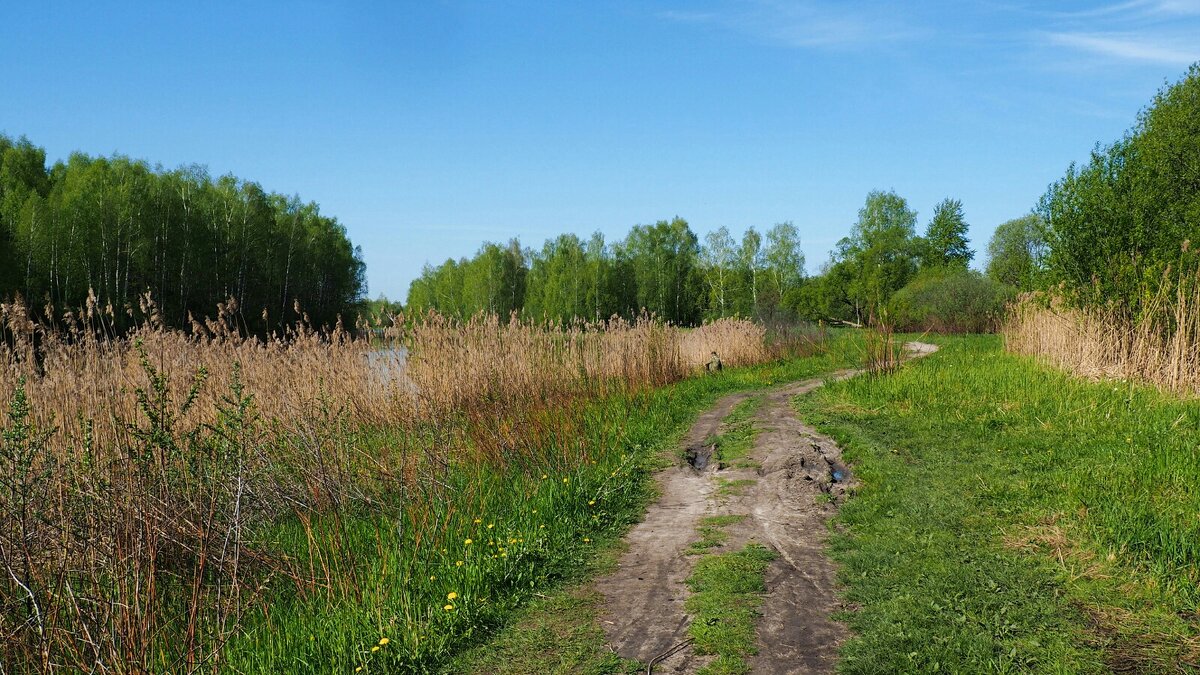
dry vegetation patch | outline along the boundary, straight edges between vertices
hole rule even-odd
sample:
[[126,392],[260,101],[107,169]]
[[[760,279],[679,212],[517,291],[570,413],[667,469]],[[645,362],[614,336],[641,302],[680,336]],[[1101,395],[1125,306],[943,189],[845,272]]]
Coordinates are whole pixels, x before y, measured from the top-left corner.
[[[628,396],[693,375],[715,350],[728,365],[754,364],[780,355],[767,344],[762,326],[726,319],[687,331],[650,318],[545,326],[481,316],[462,322],[437,316],[398,317],[382,335],[343,328],[319,331],[303,323],[268,338],[247,335],[233,302],[186,333],[165,327],[148,297],[140,308],[141,324],[125,335],[113,330],[113,310],[93,302],[51,324],[34,323],[19,302],[0,306],[0,398],[7,410],[0,460],[0,635],[5,647],[0,669],[107,668],[119,671],[216,669],[249,614],[263,615],[267,590],[290,585],[301,600],[359,595],[373,583],[361,576],[375,558],[388,573],[414,574],[414,558],[393,558],[387,546],[444,547],[456,521],[491,498],[452,478],[454,467],[489,466],[528,473],[556,470],[563,483],[524,498],[560,500],[577,490],[567,477],[574,466],[596,464],[589,438],[617,438],[625,423],[585,405],[606,396]],[[499,565],[533,542],[534,532],[507,532],[487,564]],[[595,488],[579,517],[599,518],[607,487]],[[356,531],[362,517],[382,524],[378,535]],[[397,522],[375,516],[403,513]]]

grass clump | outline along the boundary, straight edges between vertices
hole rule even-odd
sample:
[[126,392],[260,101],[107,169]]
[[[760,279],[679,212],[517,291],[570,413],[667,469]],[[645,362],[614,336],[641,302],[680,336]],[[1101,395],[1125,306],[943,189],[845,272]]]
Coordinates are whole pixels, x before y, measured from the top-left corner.
[[1200,489],[1194,478],[1200,474],[1200,406],[1139,386],[1078,380],[1003,351],[997,337],[938,339],[944,349],[887,377],[856,379],[830,385],[795,403],[806,419],[838,440],[861,482],[860,492],[840,510],[841,533],[832,540],[849,601],[860,608],[845,616],[856,636],[844,646],[842,668],[848,672],[1177,672],[1200,659],[1200,592],[1195,582],[1200,573]]
[[756,479],[726,479],[717,477],[717,485],[718,485],[716,493],[718,497],[743,496],[750,487],[756,484]]
[[721,515],[706,517],[702,519],[698,528],[700,539],[690,545],[686,553],[697,554],[705,553],[710,549],[720,547],[729,538],[724,528],[741,522],[746,519],[746,515]]
[[765,590],[764,573],[777,554],[760,545],[751,543],[741,550],[705,556],[699,560],[687,583],[692,592],[686,603],[686,608],[693,616],[689,630],[697,654],[716,654],[717,659],[700,672],[712,675],[750,672],[745,659],[757,653],[755,623]]
[[738,403],[723,420],[721,433],[709,438],[707,444],[715,446],[715,459],[725,464],[735,465],[751,451],[757,431],[753,422],[754,415],[761,405],[761,396],[752,396]]

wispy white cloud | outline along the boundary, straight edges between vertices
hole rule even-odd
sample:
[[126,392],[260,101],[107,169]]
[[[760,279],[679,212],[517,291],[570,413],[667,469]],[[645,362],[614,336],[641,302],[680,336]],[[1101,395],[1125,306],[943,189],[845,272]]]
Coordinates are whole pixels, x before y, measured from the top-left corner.
[[1054,32],[1046,34],[1046,39],[1054,45],[1067,47],[1118,60],[1185,66],[1200,60],[1200,45],[1195,41],[1187,42],[1162,36],[1148,35],[1144,33],[1107,33]]
[[1098,5],[1087,9],[1073,10],[1046,9],[1039,5],[1032,11],[1048,17],[1082,20],[1093,19],[1102,19],[1108,17],[1120,17],[1125,19],[1141,17],[1148,18],[1171,16],[1182,16],[1200,14],[1200,0],[1129,0],[1125,2]]
[[1200,14],[1200,0],[1127,0],[1075,11],[1044,10],[1040,5],[1029,9],[1039,19],[1040,27],[1032,32],[1034,39],[1043,45],[1110,62],[1177,66],[1190,64],[1200,59],[1200,24],[1196,19]]
[[742,0],[703,10],[676,10],[659,13],[662,18],[677,22],[708,25],[742,34],[750,38],[794,48],[854,48],[919,39],[928,35],[928,31],[912,24],[902,15],[882,7],[850,9],[839,4],[825,4],[814,2],[785,2],[777,0]]

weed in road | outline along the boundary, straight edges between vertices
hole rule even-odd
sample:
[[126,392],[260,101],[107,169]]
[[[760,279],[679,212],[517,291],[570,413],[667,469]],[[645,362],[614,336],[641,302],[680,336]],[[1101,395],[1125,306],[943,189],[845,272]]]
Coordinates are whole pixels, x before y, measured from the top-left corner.
[[694,640],[694,650],[699,654],[713,654],[718,657],[701,672],[710,675],[721,675],[750,672],[745,659],[756,654],[755,622],[765,589],[764,576],[767,568],[777,554],[758,544],[752,543],[738,551],[706,556],[700,559],[687,582],[692,592],[686,603],[686,608],[693,616],[689,631]]
[[725,527],[742,522],[746,519],[746,515],[720,515],[707,517],[702,519],[698,528],[701,538],[689,546],[687,554],[698,554],[705,553],[710,549],[720,547],[728,539],[728,535],[725,531]]

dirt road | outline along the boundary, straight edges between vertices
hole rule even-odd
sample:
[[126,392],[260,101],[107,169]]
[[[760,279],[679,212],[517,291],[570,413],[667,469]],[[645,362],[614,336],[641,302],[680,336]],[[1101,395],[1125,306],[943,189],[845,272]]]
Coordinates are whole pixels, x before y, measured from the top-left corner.
[[[826,554],[827,522],[855,483],[837,445],[797,419],[788,401],[821,386],[823,379],[812,379],[760,393],[744,393],[727,396],[698,418],[683,441],[688,456],[699,459],[663,470],[658,478],[662,494],[626,538],[629,545],[616,570],[596,582],[605,599],[604,627],[611,647],[624,657],[647,663],[687,639],[690,618],[683,607],[689,591],[683,582],[690,576],[697,557],[685,552],[698,537],[696,527],[701,518],[714,515],[742,515],[748,518],[729,530],[730,537],[723,549],[736,550],[753,541],[773,549],[779,555],[766,574],[767,589],[758,626],[759,653],[751,663],[754,673],[832,673],[838,648],[847,635],[845,627],[830,618],[841,607],[835,586],[836,568]],[[711,449],[704,442],[719,432],[722,421],[736,405],[753,394],[762,396],[753,422],[758,431],[751,454],[740,465],[754,468],[722,468],[717,461],[705,462]],[[712,657],[700,656],[685,648],[655,666],[655,673],[693,673]],[[908,343],[909,356],[923,356],[937,350],[933,344]],[[741,480],[746,487],[740,494],[718,493],[718,484]],[[852,377],[858,371],[841,371],[834,378]]]

